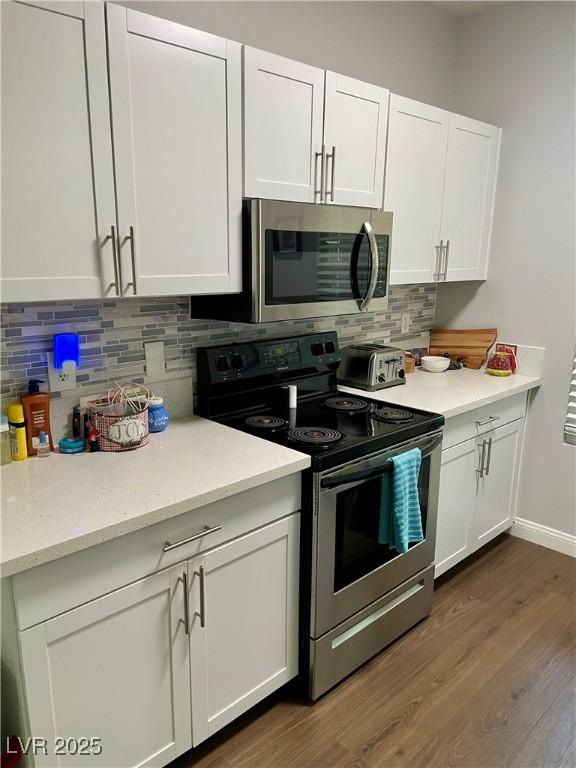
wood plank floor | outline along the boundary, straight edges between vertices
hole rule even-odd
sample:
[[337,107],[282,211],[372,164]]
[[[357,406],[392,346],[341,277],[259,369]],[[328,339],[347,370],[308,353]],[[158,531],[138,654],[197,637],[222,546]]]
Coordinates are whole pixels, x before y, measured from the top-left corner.
[[202,745],[173,763],[171,768],[416,768],[438,767],[501,768],[576,768],[576,659],[575,626],[576,560],[505,534],[457,573],[445,576],[436,590],[432,615],[313,706],[281,692]]

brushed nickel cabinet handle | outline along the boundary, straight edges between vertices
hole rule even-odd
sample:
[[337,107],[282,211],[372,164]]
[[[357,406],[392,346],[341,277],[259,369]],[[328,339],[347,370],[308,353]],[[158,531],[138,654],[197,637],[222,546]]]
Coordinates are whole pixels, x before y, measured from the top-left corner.
[[222,526],[218,525],[213,527],[205,526],[203,531],[181,540],[173,543],[166,541],[162,548],[162,553],[168,552],[216,532],[221,530]]
[[440,263],[442,247],[442,243],[435,246],[436,255],[436,259],[435,272],[433,273],[433,277],[434,281],[438,281],[440,276]]
[[326,194],[329,194],[332,202],[334,201],[335,191],[335,172],[336,152],[336,148],[333,144],[332,153],[327,155],[326,164],[326,175],[328,171],[328,158],[331,158],[331,178],[330,191]]
[[451,240],[447,240],[444,252],[444,267],[442,275],[442,280],[445,281],[447,280],[447,275],[449,255],[450,241]]
[[196,615],[199,615],[200,619],[200,625],[203,629],[206,624],[206,603],[205,580],[205,569],[204,565],[199,567],[200,589],[200,612]]
[[137,295],[136,271],[135,258],[135,242],[134,227],[130,226],[129,230],[130,234],[125,237],[124,241],[130,241],[131,257],[132,281],[126,284],[126,289],[131,287],[133,290],[133,295]]
[[189,604],[188,575],[187,571],[184,571],[181,577],[178,577],[178,582],[181,582],[183,586],[184,604],[184,619],[179,619],[179,623],[184,624],[185,632],[188,636],[190,633],[190,623]]
[[477,446],[481,449],[479,460],[479,467],[476,471],[480,479],[484,477],[485,466],[484,459],[485,458],[486,442],[487,441],[483,440],[481,445]]
[[315,171],[317,170],[318,160],[320,156],[320,189],[318,190],[315,183],[315,195],[319,194],[321,203],[325,202],[325,170],[326,158],[325,145],[323,144],[320,152],[315,152]]
[[500,416],[492,416],[487,419],[488,420],[482,421],[476,421],[477,427],[481,427],[491,423],[492,422],[500,419]]
[[485,472],[485,476],[488,477],[490,469],[491,461],[492,449],[493,439],[491,436],[488,440],[488,452],[486,462]]
[[108,288],[114,288],[117,296],[121,295],[120,294],[118,263],[116,229],[114,225],[111,225],[110,233],[104,240],[105,244],[109,239],[112,242],[113,258],[114,282],[109,284]]
[[444,247],[444,242],[442,239],[436,247],[436,273],[434,274],[434,278],[436,282],[441,281],[442,277],[442,263]]

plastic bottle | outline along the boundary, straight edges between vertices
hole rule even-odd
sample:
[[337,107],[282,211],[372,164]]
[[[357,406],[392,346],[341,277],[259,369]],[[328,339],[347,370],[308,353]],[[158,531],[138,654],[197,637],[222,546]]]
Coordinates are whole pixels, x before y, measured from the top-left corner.
[[7,408],[11,446],[11,456],[14,461],[19,461],[27,458],[27,443],[23,407],[19,404],[10,404]]
[[39,434],[37,448],[37,454],[38,458],[49,457],[51,452],[48,437],[44,431],[41,431]]
[[27,444],[27,451],[29,456],[36,455],[40,432],[44,431],[48,439],[50,450],[53,450],[53,443],[51,434],[50,419],[50,399],[48,394],[40,392],[39,387],[42,380],[33,379],[29,381],[28,389],[28,393],[21,396],[20,400],[24,411],[24,416],[26,428]]
[[154,397],[149,401],[148,412],[148,420],[149,430],[151,433],[164,431],[167,427],[169,423],[169,416],[162,397]]

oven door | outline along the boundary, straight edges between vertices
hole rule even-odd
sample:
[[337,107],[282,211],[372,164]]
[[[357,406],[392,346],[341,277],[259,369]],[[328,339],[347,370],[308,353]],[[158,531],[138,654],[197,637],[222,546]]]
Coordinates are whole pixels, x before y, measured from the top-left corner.
[[373,210],[340,206],[324,206],[264,200],[250,200],[253,298],[253,313],[257,322],[356,313],[369,310],[386,310],[388,301],[389,263],[392,214]]
[[[317,638],[434,562],[442,432],[435,432],[315,477],[315,491],[317,502],[313,547],[311,638]],[[402,555],[386,544],[378,543],[378,533],[383,501],[382,484],[384,475],[391,471],[390,457],[417,447],[423,453],[419,479],[419,496],[424,537],[422,542],[410,544],[408,551]]]

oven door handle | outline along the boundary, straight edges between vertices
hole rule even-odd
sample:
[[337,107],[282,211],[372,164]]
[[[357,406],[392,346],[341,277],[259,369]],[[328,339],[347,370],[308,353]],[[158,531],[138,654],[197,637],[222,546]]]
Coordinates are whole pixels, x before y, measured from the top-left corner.
[[357,482],[363,480],[371,479],[392,470],[393,466],[390,460],[393,457],[414,448],[420,448],[423,459],[428,457],[434,450],[439,448],[442,442],[442,432],[431,435],[427,440],[416,440],[411,443],[404,444],[401,449],[387,452],[389,455],[383,454],[383,461],[376,467],[372,467],[362,470],[347,472],[340,472],[321,478],[320,483],[320,487],[326,489],[333,488]]
[[369,304],[373,297],[376,290],[379,268],[379,256],[377,242],[371,223],[367,221],[363,223],[362,227],[368,239],[370,255],[370,276],[368,288],[366,293],[360,304],[360,311],[367,311]]
[[393,463],[389,462],[379,467],[332,477],[323,478],[320,483],[322,488],[333,488],[363,480],[367,480],[376,477],[381,476],[393,470]]

